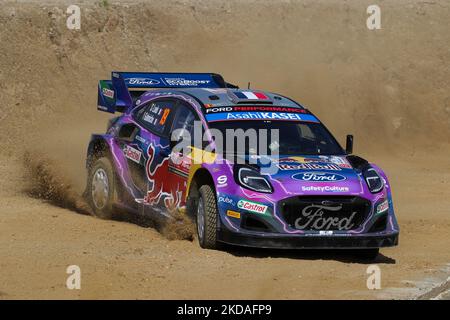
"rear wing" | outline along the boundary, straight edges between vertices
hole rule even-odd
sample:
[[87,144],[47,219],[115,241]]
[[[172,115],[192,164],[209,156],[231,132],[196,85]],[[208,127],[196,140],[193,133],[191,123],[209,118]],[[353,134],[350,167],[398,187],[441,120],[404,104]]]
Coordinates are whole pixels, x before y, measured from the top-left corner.
[[156,88],[237,88],[236,86],[226,83],[221,75],[213,73],[149,73],[127,72],[112,72],[111,80],[100,80],[98,87],[98,100],[97,109],[103,111],[113,113],[117,111],[124,112],[133,106],[135,100],[145,91]]

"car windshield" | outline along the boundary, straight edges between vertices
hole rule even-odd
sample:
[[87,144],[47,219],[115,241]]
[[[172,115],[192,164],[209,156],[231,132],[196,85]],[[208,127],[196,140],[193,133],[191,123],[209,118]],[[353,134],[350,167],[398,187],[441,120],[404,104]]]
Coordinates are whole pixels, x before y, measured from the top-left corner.
[[[341,155],[345,153],[338,143],[325,127],[320,123],[292,121],[225,121],[223,122],[211,122],[209,125],[210,129],[217,129],[221,132],[223,139],[223,148],[226,153],[267,155],[276,152],[281,155]],[[279,139],[276,139],[276,134],[273,130],[278,130],[278,135]],[[257,142],[249,137],[255,137],[256,134]],[[246,145],[238,147],[239,142]],[[235,140],[232,145],[230,140]],[[267,138],[263,138],[265,133]],[[232,151],[230,146],[233,146]]]

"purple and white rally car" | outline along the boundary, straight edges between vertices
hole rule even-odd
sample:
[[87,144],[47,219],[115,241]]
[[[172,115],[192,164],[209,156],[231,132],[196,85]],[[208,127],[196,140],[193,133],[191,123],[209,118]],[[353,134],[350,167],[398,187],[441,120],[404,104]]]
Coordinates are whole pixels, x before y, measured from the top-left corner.
[[335,248],[356,249],[366,257],[376,257],[379,248],[398,245],[399,229],[394,212],[389,182],[384,172],[377,166],[352,154],[353,138],[349,134],[345,151],[321,122],[308,110],[298,103],[281,95],[257,90],[242,90],[226,82],[219,74],[197,73],[158,73],[112,72],[112,80],[100,80],[98,90],[98,109],[109,113],[120,112],[124,114],[110,120],[105,134],[93,134],[88,147],[87,158],[88,177],[86,195],[96,215],[107,219],[118,209],[170,219],[177,213],[187,214],[196,221],[199,244],[204,248],[215,248],[221,243],[264,248]]

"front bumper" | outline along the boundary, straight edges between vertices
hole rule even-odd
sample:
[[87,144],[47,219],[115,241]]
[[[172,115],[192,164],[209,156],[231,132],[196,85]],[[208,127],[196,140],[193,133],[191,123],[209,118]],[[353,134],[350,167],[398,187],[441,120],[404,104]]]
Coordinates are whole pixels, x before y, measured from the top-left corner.
[[237,233],[226,229],[221,229],[218,234],[218,240],[223,243],[248,247],[287,249],[362,249],[386,247],[390,247],[398,245],[399,232],[380,235],[366,235],[332,236],[318,236],[275,234],[258,235]]

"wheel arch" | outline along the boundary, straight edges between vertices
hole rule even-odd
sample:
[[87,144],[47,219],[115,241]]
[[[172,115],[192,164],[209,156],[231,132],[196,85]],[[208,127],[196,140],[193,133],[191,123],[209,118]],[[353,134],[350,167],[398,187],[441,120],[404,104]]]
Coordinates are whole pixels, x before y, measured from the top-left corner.
[[109,145],[105,139],[102,135],[93,135],[90,142],[88,146],[87,152],[86,163],[86,168],[89,170],[95,162],[98,159],[102,157],[108,157],[111,161],[111,156],[110,149]]
[[198,200],[199,194],[199,190],[202,185],[211,185],[215,193],[216,190],[213,178],[210,172],[206,168],[200,167],[194,172],[192,177],[187,187],[187,194],[186,207],[188,215],[193,215],[194,213],[193,209],[195,208],[195,202],[197,198]]
[[[97,160],[103,157],[107,157],[111,162],[112,160],[111,154],[108,143],[102,135],[92,135],[91,140],[89,143],[87,150],[86,161],[87,179],[89,179],[90,170],[93,166]],[[86,187],[83,193],[83,197],[86,198],[88,194],[88,183],[86,183]]]

